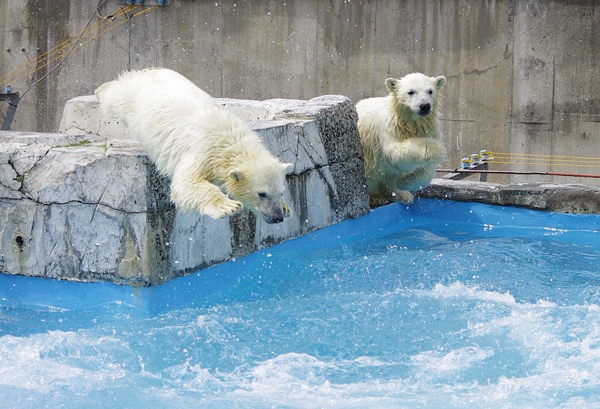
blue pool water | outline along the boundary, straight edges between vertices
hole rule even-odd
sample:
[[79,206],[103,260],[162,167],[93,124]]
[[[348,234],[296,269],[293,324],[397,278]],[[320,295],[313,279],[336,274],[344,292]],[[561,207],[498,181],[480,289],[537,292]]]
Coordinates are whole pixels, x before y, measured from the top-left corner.
[[0,408],[429,408],[600,408],[600,216],[548,214],[513,208],[420,199],[411,208],[392,204],[369,214],[155,288],[137,290],[106,284],[83,284],[0,276]]

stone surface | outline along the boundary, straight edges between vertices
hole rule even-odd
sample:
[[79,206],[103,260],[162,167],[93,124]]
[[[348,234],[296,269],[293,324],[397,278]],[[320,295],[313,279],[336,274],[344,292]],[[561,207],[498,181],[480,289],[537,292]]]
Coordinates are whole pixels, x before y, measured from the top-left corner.
[[436,178],[428,187],[416,194],[420,197],[462,201],[472,201],[495,205],[524,207],[536,210],[582,214],[600,214],[600,188],[577,184],[563,185],[536,183],[518,183],[505,185],[501,184],[485,182],[462,180],[458,181]]
[[106,280],[121,284],[144,286],[154,285],[257,250],[369,211],[363,170],[362,149],[359,142],[354,105],[345,97],[328,96],[306,101],[275,100],[267,101],[219,101],[249,121],[268,148],[283,161],[294,163],[294,171],[289,177],[285,199],[293,207],[294,215],[281,224],[269,225],[246,210],[231,218],[219,220],[178,212],[170,202],[169,179],[159,175],[138,142],[130,138],[122,126],[103,118],[94,97],[79,97],[67,104],[61,129],[81,134],[34,134],[19,132],[0,132],[0,269],[1,273],[86,281]]
[[65,105],[59,128],[59,133],[76,134],[92,134],[106,138],[115,139],[134,139],[125,127],[120,125],[119,121],[113,119],[104,115],[101,111],[99,101],[92,95],[87,95],[74,98],[68,101]]

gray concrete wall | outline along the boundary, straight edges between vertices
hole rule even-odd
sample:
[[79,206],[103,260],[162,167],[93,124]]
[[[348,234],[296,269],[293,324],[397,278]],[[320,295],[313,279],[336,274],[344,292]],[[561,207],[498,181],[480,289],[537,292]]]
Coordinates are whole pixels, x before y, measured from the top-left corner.
[[[444,167],[458,167],[460,158],[480,150],[574,156],[600,157],[600,82],[595,80],[600,52],[600,6],[594,0],[550,1],[502,0],[493,1],[439,0],[326,1],[310,0],[265,1],[173,0],[170,7],[137,16],[77,50],[46,79],[26,94],[20,105],[12,129],[26,131],[57,131],[64,103],[75,96],[91,94],[94,88],[126,69],[160,66],[178,70],[215,97],[264,100],[271,98],[309,99],[324,94],[343,94],[356,102],[365,97],[385,95],[384,78],[420,71],[430,75],[445,75],[449,80],[444,90],[443,121],[444,141],[450,152]],[[81,31],[95,12],[98,1],[1,0],[0,5],[0,77]],[[597,184],[593,179],[535,176],[493,176],[490,181],[512,182],[527,181]],[[600,173],[597,169],[565,166],[511,167],[516,170],[536,169],[563,172]],[[26,89],[47,70],[43,69],[11,85],[20,92]],[[103,16],[117,9],[116,0],[108,0],[98,10]],[[493,169],[507,169],[510,165],[496,164]],[[0,103],[0,112],[6,112],[6,103]]]

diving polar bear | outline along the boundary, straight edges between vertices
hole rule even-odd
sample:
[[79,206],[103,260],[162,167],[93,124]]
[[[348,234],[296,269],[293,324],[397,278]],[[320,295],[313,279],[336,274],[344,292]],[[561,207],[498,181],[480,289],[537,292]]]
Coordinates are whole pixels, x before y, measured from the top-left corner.
[[213,98],[177,72],[167,69],[152,69],[125,72],[115,80],[102,85],[94,92],[104,113],[123,122],[140,141],[160,172],[171,177],[171,200],[183,211],[195,211],[213,218],[221,218],[233,215],[245,206],[260,216],[268,223],[279,223],[292,214],[290,206],[284,201],[285,177],[293,168],[292,164],[282,163],[265,148],[260,139],[241,119],[215,104]]

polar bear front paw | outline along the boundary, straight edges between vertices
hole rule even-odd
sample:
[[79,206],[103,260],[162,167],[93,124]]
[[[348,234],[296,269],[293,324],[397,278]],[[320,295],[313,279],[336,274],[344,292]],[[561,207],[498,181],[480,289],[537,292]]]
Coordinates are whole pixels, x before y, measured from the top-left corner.
[[281,198],[283,214],[284,218],[288,218],[291,217],[293,212],[292,211],[291,207],[285,202],[283,198],[282,199]]
[[445,147],[442,143],[437,140],[433,139],[427,139],[426,153],[425,157],[427,158],[427,163],[439,163],[444,161],[446,157],[447,151]]
[[243,206],[242,202],[226,198],[216,205],[210,214],[215,219],[228,217],[233,215],[237,213],[242,210]]

